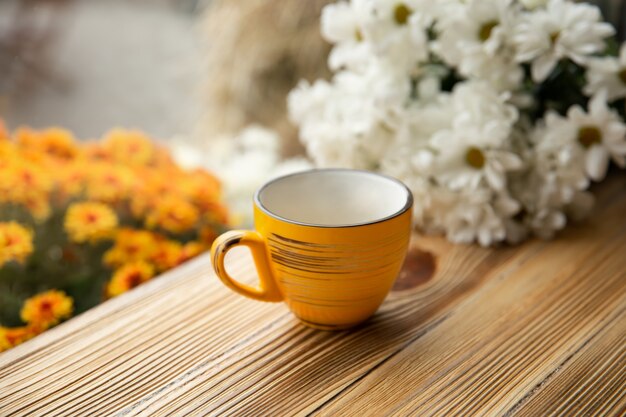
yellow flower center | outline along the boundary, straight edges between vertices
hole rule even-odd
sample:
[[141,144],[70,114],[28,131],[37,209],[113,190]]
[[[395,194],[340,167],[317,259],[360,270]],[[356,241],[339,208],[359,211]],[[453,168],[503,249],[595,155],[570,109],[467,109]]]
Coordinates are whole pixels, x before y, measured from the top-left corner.
[[394,13],[394,19],[399,25],[403,25],[407,23],[408,19],[412,12],[405,4],[401,3],[400,3],[395,6]]
[[96,214],[92,213],[87,213],[85,218],[86,222],[87,223],[92,224],[90,223],[94,223],[98,220],[98,216]]
[[482,25],[479,30],[478,35],[479,39],[483,42],[487,41],[490,37],[493,30],[499,23],[498,21],[492,20],[494,21],[489,21]]
[[584,126],[579,129],[578,136],[578,141],[584,148],[588,148],[596,144],[601,143],[602,139],[602,135],[600,130],[595,126]]
[[130,274],[127,278],[127,284],[129,288],[134,288],[141,284],[142,282],[142,276],[140,272],[139,271],[135,271]]
[[359,42],[363,41],[363,35],[360,29],[357,28],[355,31],[355,38],[357,42]]
[[475,147],[470,147],[467,151],[465,157],[466,162],[472,167],[476,169],[480,169],[484,167],[485,161],[485,157],[483,152],[479,148]]
[[618,73],[618,76],[622,83],[626,84],[626,68],[622,68]]
[[560,35],[560,32],[558,31],[554,31],[556,32],[552,32],[549,37],[550,39],[551,44],[554,45],[557,41]]
[[29,324],[35,324],[47,328],[56,324],[61,320],[71,316],[73,309],[73,299],[61,291],[51,290],[46,292],[38,294],[26,300],[23,305],[20,314],[23,321]]
[[66,213],[64,223],[64,228],[71,240],[78,243],[89,241],[95,242],[110,237],[113,232],[117,227],[118,221],[116,213],[108,206],[102,203],[90,202],[84,202],[71,204]]

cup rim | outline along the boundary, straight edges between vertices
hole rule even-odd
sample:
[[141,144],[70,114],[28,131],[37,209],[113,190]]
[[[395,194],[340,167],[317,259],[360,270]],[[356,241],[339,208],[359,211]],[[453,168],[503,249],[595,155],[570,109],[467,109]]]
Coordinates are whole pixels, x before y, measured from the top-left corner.
[[[333,229],[355,227],[377,224],[393,219],[403,214],[411,208],[414,200],[413,195],[409,188],[401,181],[388,175],[366,170],[343,168],[314,168],[277,177],[267,182],[256,191],[254,195],[254,205],[267,215],[275,219],[288,223],[300,226]],[[382,218],[364,222],[346,224],[330,225],[302,222],[286,218],[278,215],[272,212],[261,203],[260,196],[266,188],[270,186],[274,183],[290,177],[314,173],[317,172],[352,172],[379,177],[386,179],[399,185],[407,192],[407,200],[404,206],[397,211],[389,215]]]

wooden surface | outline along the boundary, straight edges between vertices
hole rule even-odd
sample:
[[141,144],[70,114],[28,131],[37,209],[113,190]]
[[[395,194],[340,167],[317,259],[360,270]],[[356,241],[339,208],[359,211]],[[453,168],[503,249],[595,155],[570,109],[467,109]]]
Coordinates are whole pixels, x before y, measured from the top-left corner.
[[[532,241],[519,247],[494,249],[452,245],[439,238],[416,238],[405,270],[378,314],[367,324],[355,330],[333,333],[317,331],[299,325],[282,304],[254,302],[231,293],[212,275],[206,255],[130,293],[106,303],[0,356],[0,416],[202,415],[271,416],[495,415],[518,416],[571,415],[624,415],[626,411],[626,176],[617,174],[596,190],[599,202],[591,219],[564,232],[554,242]],[[240,256],[228,261],[233,276],[253,276],[248,258]]]

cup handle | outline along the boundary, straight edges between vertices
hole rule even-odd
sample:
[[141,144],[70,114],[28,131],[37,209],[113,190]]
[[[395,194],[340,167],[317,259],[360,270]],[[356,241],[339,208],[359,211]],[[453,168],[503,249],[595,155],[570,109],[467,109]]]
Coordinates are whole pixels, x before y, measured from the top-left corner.
[[[211,249],[211,254],[214,271],[224,284],[232,290],[240,294],[253,299],[261,301],[275,302],[282,301],[283,297],[276,283],[270,268],[269,260],[269,256],[265,240],[262,235],[255,231],[248,231],[237,230],[227,232],[219,236],[214,242]],[[227,252],[234,247],[239,245],[247,246],[251,251],[257,272],[259,276],[260,288],[255,287],[241,283],[233,279],[226,271],[224,262]]]

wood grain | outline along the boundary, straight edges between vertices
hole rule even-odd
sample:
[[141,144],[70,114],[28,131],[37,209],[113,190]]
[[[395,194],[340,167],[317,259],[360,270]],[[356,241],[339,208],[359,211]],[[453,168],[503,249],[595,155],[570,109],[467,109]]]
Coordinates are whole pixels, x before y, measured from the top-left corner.
[[[445,415],[624,415],[626,407],[626,177],[614,176],[596,190],[600,202],[590,221],[567,230],[556,241],[532,241],[522,246],[493,249],[452,245],[440,238],[416,237],[406,269],[378,314],[359,329],[335,333],[317,331],[301,326],[282,304],[262,303],[245,299],[226,290],[211,273],[208,257],[203,256],[131,292],[106,303],[0,356],[0,416],[27,415],[143,415],[150,416],[191,415],[318,415],[322,416]],[[239,253],[227,261],[232,275],[249,281],[255,276],[247,255]]]

